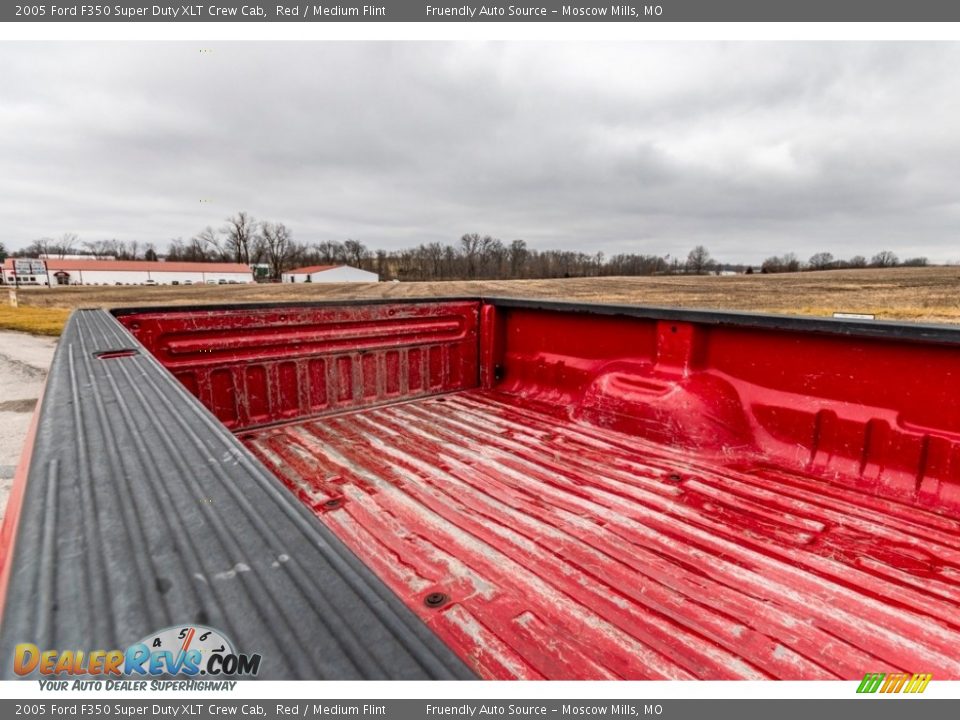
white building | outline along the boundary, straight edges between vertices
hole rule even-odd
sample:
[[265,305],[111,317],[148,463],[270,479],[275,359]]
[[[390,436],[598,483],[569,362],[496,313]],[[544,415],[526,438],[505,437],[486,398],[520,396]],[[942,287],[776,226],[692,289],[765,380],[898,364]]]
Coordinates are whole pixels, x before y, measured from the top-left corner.
[[250,283],[254,281],[251,269],[247,265],[231,263],[215,263],[73,259],[62,259],[32,260],[8,258],[3,265],[3,283],[10,284],[50,286],[103,285],[182,285]]
[[298,268],[282,273],[282,282],[287,283],[302,282],[325,283],[366,282],[379,282],[379,274],[344,265],[322,265],[320,266],[310,266]]

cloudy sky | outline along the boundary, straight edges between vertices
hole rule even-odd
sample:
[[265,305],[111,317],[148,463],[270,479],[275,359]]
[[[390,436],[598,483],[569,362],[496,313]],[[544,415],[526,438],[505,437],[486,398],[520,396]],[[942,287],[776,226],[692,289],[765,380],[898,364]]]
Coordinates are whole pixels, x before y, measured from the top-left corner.
[[453,242],[464,232],[479,232],[544,248],[684,254],[702,242],[721,261],[755,261],[791,250],[804,258],[822,249],[843,257],[891,248],[902,257],[925,255],[936,261],[960,260],[960,43],[674,43],[670,44],[546,43],[290,43],[198,45],[194,43],[0,44],[0,241],[15,249],[36,238],[74,232],[84,240],[114,238],[166,245],[170,237],[188,237],[243,208],[259,218],[287,222],[300,242],[357,238],[372,248],[401,248],[432,241]]

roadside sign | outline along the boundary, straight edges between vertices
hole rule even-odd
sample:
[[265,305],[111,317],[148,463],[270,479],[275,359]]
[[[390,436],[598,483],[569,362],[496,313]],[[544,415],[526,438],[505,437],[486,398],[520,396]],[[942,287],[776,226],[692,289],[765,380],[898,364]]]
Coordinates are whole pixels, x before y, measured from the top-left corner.
[[35,259],[26,259],[18,258],[14,260],[14,271],[17,276],[42,275],[47,275],[46,264],[43,260]]

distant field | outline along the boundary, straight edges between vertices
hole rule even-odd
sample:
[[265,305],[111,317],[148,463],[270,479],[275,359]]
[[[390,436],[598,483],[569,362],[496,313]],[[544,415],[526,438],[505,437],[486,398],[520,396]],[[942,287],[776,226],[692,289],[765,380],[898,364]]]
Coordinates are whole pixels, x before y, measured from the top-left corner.
[[960,323],[960,267],[936,267],[719,277],[705,276],[582,278],[551,280],[481,281],[414,283],[258,285],[64,288],[19,290],[21,306],[42,308],[111,307],[138,305],[196,304],[380,298],[395,298],[473,295],[559,299],[592,302],[721,309],[770,313],[825,316],[837,311],[873,313],[879,318],[925,322]]

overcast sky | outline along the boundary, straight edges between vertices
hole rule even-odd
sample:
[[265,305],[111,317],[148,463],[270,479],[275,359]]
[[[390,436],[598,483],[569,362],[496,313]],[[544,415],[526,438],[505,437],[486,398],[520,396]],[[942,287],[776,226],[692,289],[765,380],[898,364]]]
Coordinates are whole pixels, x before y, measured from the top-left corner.
[[114,238],[166,245],[170,237],[188,237],[243,208],[258,218],[285,222],[303,243],[356,238],[373,248],[395,249],[432,241],[453,242],[464,232],[488,233],[506,241],[523,237],[534,247],[682,255],[701,242],[721,261],[755,261],[791,250],[804,258],[822,249],[843,257],[891,249],[901,255],[960,261],[960,43],[675,43],[671,44],[545,43],[219,43],[203,54],[196,43],[6,43],[0,44],[0,241],[15,249],[39,237],[75,232],[84,240]]

